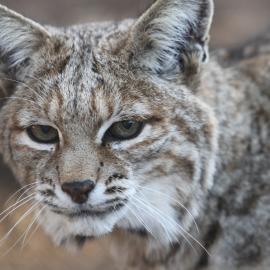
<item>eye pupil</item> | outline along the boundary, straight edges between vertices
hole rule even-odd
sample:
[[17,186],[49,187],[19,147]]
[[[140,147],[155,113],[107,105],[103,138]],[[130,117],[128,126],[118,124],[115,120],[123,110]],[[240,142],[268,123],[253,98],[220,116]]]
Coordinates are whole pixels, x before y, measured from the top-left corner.
[[144,123],[142,122],[131,120],[125,120],[127,121],[122,121],[114,123],[107,131],[104,136],[103,141],[116,141],[129,140],[134,138],[138,136],[141,132],[144,126]]
[[51,131],[51,127],[49,126],[41,126],[41,129],[43,133],[49,133]]
[[130,120],[128,121],[124,121],[122,122],[122,126],[126,129],[131,129],[134,123],[134,122]]

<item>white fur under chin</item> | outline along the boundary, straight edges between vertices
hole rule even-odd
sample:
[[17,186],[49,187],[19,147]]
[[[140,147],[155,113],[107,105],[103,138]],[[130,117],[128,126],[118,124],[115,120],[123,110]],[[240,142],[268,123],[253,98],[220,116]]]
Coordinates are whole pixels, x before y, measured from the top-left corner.
[[74,218],[69,218],[65,216],[57,214],[47,209],[44,211],[42,216],[39,221],[46,233],[51,236],[55,244],[59,245],[63,245],[70,249],[76,248],[76,244],[74,240],[76,236],[93,237],[99,237],[106,234],[111,233],[117,221],[122,218],[127,209],[123,208],[116,212],[107,215],[103,217],[95,217],[91,216]]

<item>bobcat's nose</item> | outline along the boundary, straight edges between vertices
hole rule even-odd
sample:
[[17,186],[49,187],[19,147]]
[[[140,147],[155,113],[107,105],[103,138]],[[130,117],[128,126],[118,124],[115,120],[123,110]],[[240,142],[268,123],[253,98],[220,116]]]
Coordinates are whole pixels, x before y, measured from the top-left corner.
[[65,183],[62,184],[62,189],[65,193],[69,194],[73,201],[79,204],[82,204],[86,202],[88,198],[88,194],[93,190],[95,186],[95,182],[91,180],[84,180],[82,181],[77,181]]

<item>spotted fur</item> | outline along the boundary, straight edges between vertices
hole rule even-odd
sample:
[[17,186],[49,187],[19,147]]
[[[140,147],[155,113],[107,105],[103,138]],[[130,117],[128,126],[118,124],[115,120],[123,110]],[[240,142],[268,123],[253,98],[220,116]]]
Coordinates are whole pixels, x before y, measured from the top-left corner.
[[[68,246],[81,246],[85,238],[91,238],[114,232],[116,248],[122,255],[117,257],[116,264],[119,269],[247,269],[269,269],[270,230],[269,163],[270,119],[269,93],[270,56],[267,50],[256,50],[258,54],[236,60],[233,56],[226,64],[234,62],[232,67],[227,67],[214,56],[207,64],[209,32],[213,13],[212,0],[158,0],[137,20],[127,20],[117,23],[101,23],[75,26],[60,29],[39,25],[0,5],[0,22],[1,90],[8,98],[0,112],[0,150],[6,162],[22,184],[38,181],[35,198],[44,208],[39,222],[57,244]],[[104,142],[104,134],[114,122],[130,119],[146,122],[140,135],[131,140]],[[62,191],[61,184],[90,178],[96,184],[86,203],[80,206],[76,205],[67,194]],[[35,124],[49,125],[57,129],[60,137],[60,144],[44,145],[33,142],[26,133],[25,128]],[[123,237],[122,231],[131,232]]]

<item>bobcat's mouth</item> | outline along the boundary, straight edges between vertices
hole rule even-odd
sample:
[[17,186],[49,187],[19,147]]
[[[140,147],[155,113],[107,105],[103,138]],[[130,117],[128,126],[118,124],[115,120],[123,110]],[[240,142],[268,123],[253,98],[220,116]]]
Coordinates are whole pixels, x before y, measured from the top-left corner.
[[124,207],[128,200],[126,199],[121,199],[117,198],[110,201],[112,203],[106,203],[95,206],[91,205],[76,206],[71,208],[58,206],[58,205],[47,200],[44,200],[43,203],[48,206],[49,210],[55,213],[56,214],[65,216],[71,218],[91,217],[101,217],[116,212],[122,208]]
[[71,210],[65,210],[55,207],[51,207],[51,211],[57,214],[66,216],[70,218],[76,218],[92,216],[97,217],[104,216],[111,213],[116,211],[124,207],[124,203],[118,203],[118,204],[110,206],[105,208],[87,209],[78,209],[73,211]]

